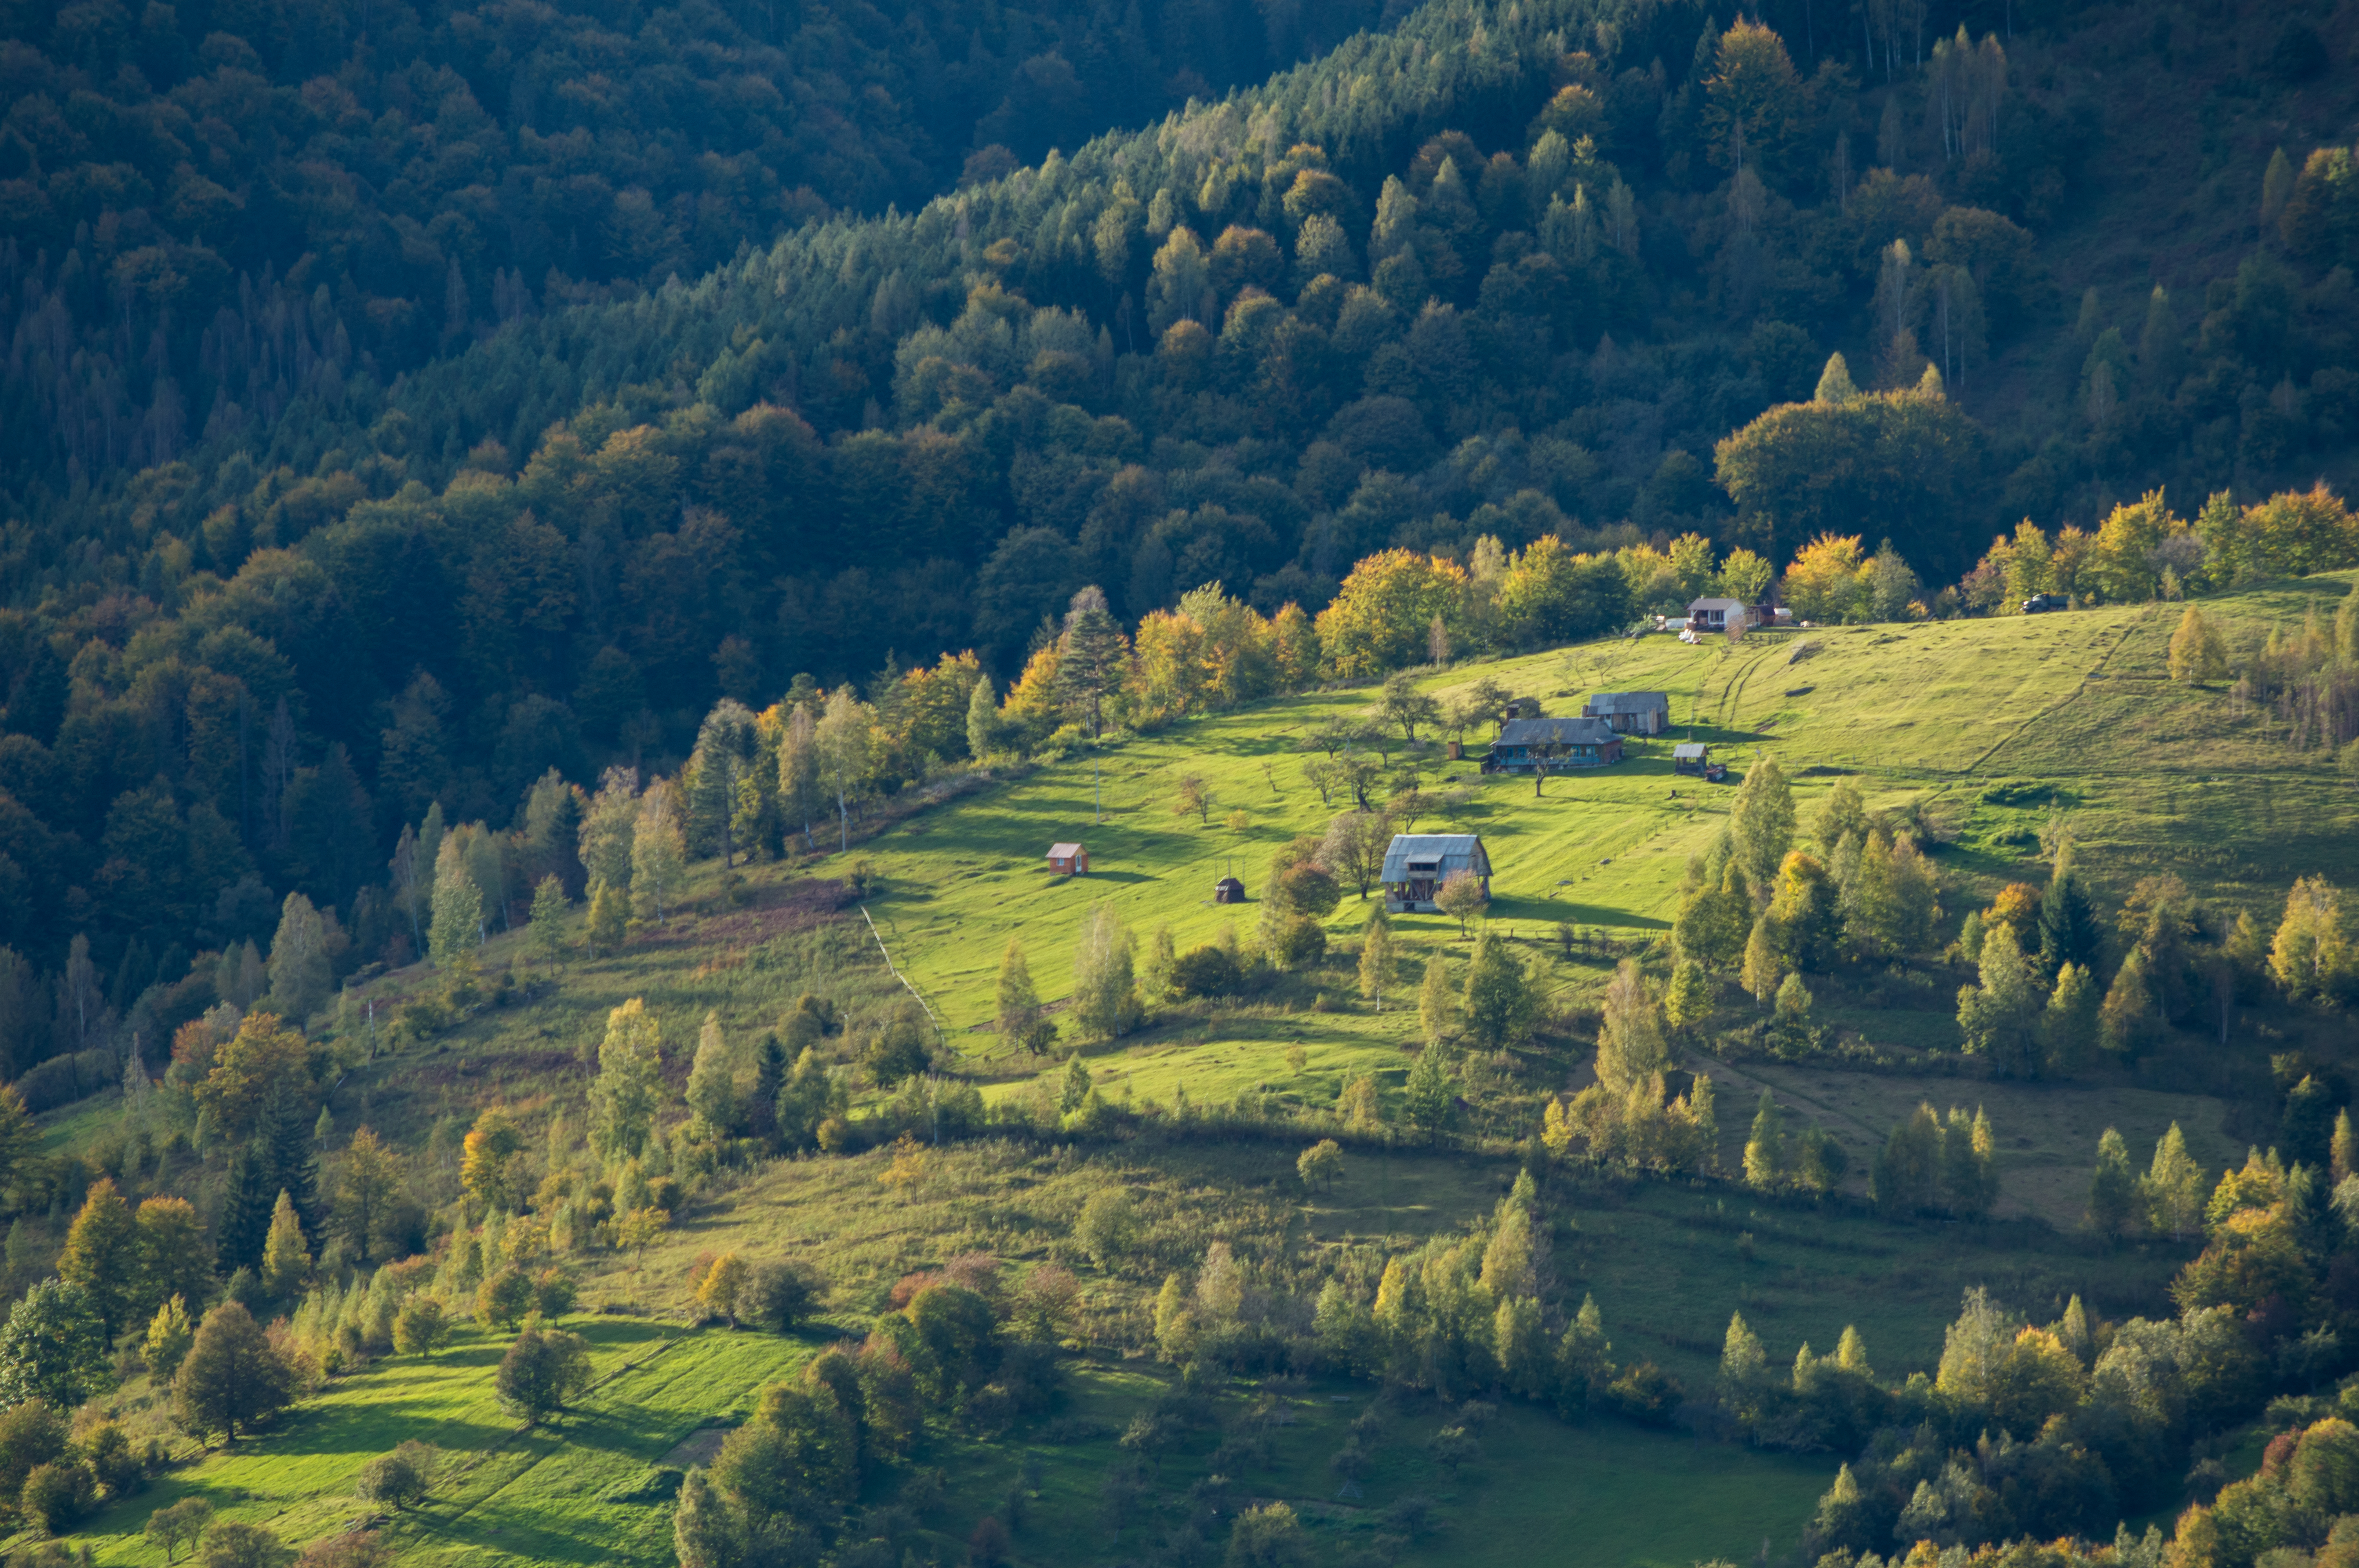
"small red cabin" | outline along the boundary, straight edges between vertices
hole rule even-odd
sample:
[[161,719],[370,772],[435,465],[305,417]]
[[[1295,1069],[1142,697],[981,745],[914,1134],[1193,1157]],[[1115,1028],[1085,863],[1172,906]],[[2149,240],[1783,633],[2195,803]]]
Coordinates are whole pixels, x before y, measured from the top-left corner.
[[1084,847],[1077,843],[1060,843],[1052,846],[1048,854],[1048,865],[1053,875],[1086,875],[1089,869],[1088,854]]

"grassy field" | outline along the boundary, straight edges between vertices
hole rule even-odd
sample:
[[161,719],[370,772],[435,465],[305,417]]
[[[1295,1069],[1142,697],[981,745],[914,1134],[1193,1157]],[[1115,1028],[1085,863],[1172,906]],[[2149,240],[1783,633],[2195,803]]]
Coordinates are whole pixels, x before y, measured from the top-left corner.
[[[432,1362],[396,1361],[337,1381],[268,1434],[182,1468],[81,1534],[106,1563],[157,1561],[136,1534],[149,1509],[190,1494],[303,1541],[361,1519],[351,1479],[364,1460],[416,1435],[458,1456],[431,1503],[394,1523],[406,1563],[667,1563],[669,1511],[655,1473],[698,1433],[735,1421],[811,1344],[685,1327],[686,1280],[700,1258],[721,1249],[813,1263],[832,1281],[831,1321],[856,1329],[901,1275],[969,1251],[1077,1270],[1093,1356],[1078,1364],[1060,1442],[935,1437],[949,1499],[913,1530],[919,1560],[956,1561],[973,1519],[1001,1505],[1027,1453],[1047,1466],[1016,1541],[1024,1562],[1082,1564],[1148,1545],[1146,1521],[1114,1531],[1101,1498],[1118,1430],[1167,1374],[1114,1351],[1140,1342],[1153,1291],[1222,1238],[1270,1290],[1310,1292],[1342,1258],[1376,1256],[1482,1220],[1515,1173],[1503,1156],[1354,1152],[1332,1191],[1306,1194],[1292,1169],[1301,1141],[1283,1136],[1055,1148],[989,1141],[925,1152],[913,1183],[886,1184],[889,1153],[777,1162],[733,1176],[637,1260],[588,1260],[584,1314],[603,1383],[558,1429],[519,1434],[490,1400],[498,1344],[472,1331]],[[1664,933],[1684,861],[1721,830],[1734,792],[1670,774],[1669,743],[1693,734],[1737,762],[1772,753],[1794,779],[1803,820],[1836,778],[1856,777],[1875,806],[1928,798],[1956,834],[1939,857],[1951,921],[2013,878],[2041,876],[2037,835],[2053,812],[2068,815],[2085,870],[2113,895],[2152,871],[2177,870],[2203,895],[2271,919],[2296,873],[2353,874],[2354,796],[2314,755],[2293,752],[2221,694],[2162,678],[2171,611],[2135,607],[2015,621],[1796,633],[1695,649],[1653,636],[1432,674],[1437,692],[1487,676],[1565,714],[1593,688],[1669,690],[1678,730],[1607,772],[1532,782],[1431,760],[1426,788],[1468,790],[1471,804],[1418,825],[1480,830],[1497,868],[1490,925],[1514,937],[1561,1006],[1579,1007],[1612,968],[1609,954],[1557,946],[1559,922],[1635,946]],[[2173,1120],[2213,1170],[2267,1136],[2237,1087],[2280,1041],[2239,1035],[2211,1089],[2104,1076],[2064,1086],[1962,1078],[1937,1057],[1914,1073],[1695,1055],[1719,1083],[1723,1167],[1734,1165],[1760,1089],[1846,1143],[1855,1169],[1916,1100],[1986,1106],[1999,1135],[2002,1203],[1986,1227],[1889,1226],[1843,1202],[1813,1209],[1707,1186],[1562,1177],[1548,1195],[1556,1275],[1570,1298],[1595,1294],[1621,1359],[1652,1358],[1692,1387],[1710,1380],[1729,1312],[1742,1309],[1777,1363],[1858,1325],[1885,1379],[1931,1367],[1962,1291],[1979,1283],[2037,1319],[2079,1292],[2104,1315],[2164,1311],[2175,1250],[2099,1248],[2076,1228],[2097,1133],[2119,1126],[2140,1161]],[[1271,850],[1333,814],[1299,772],[1299,737],[1370,702],[1362,691],[1316,694],[1203,719],[1020,775],[893,827],[853,852],[874,863],[875,930],[988,1094],[1016,1089],[1041,1064],[1006,1056],[988,1028],[1000,950],[1016,935],[1045,996],[1063,994],[1083,912],[1109,901],[1141,937],[1168,924],[1182,949],[1260,914],[1211,903],[1212,881],[1233,867],[1256,897]],[[507,1102],[535,1131],[579,1108],[609,1009],[642,996],[661,1023],[675,1091],[706,1012],[747,1039],[808,989],[872,1020],[906,994],[865,922],[830,911],[835,860],[749,869],[741,907],[722,908],[714,867],[695,868],[679,915],[607,957],[569,959],[440,1039],[379,1054],[344,1078],[329,1104],[339,1135],[367,1123],[408,1147],[429,1202],[455,1193],[455,1134],[484,1102]],[[1496,1413],[1479,1464],[1442,1476],[1422,1447],[1443,1413],[1428,1401],[1390,1410],[1365,1499],[1339,1499],[1325,1465],[1368,1388],[1292,1388],[1266,1469],[1228,1480],[1228,1498],[1288,1497],[1339,1550],[1371,1533],[1388,1498],[1430,1495],[1447,1523],[1409,1561],[1524,1562],[1537,1530],[1583,1541],[1583,1562],[1636,1565],[1787,1550],[1832,1466],[1516,1408]],[[1420,963],[1470,949],[1451,921],[1401,918],[1407,955],[1382,1011],[1358,999],[1348,953],[1247,1004],[1173,1008],[1140,1034],[1083,1054],[1116,1099],[1220,1101],[1254,1090],[1319,1108],[1353,1074],[1405,1075]],[[1952,979],[1933,973],[1891,993],[1843,992],[1828,1021],[1902,1052],[1954,1048]],[[1113,1271],[1093,1270],[1066,1239],[1083,1201],[1111,1184],[1133,1193],[1146,1223],[1137,1250]],[[2245,643],[2343,583],[2244,594],[2213,606]],[[84,1147],[119,1122],[111,1094],[45,1117],[45,1151]],[[1208,1431],[1166,1457],[1157,1498],[1210,1486]],[[1525,1054],[1527,1088],[1571,1082],[1583,1065],[1576,1041]],[[1062,838],[1091,847],[1088,879],[1050,879],[1041,851]],[[1197,773],[1217,796],[1210,824],[1174,812],[1180,778]],[[434,980],[412,968],[354,993],[385,1010]],[[1330,928],[1348,945],[1369,907],[1348,894]],[[521,956],[520,937],[498,935],[484,957],[495,975]],[[158,1191],[194,1179],[185,1164],[147,1173]]]

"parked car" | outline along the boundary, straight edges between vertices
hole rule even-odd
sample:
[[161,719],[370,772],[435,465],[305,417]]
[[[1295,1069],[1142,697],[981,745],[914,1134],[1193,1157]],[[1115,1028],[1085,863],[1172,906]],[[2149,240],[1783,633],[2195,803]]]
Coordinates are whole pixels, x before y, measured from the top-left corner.
[[2031,596],[2022,602],[2021,614],[2030,614],[2066,610],[2071,606],[2068,596],[2044,593]]

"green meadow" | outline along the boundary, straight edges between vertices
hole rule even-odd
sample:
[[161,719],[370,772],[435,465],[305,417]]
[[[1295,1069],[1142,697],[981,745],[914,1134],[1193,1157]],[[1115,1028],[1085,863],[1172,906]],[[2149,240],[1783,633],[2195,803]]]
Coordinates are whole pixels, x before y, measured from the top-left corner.
[[[408,1563],[669,1563],[675,1475],[833,1332],[857,1332],[900,1276],[968,1252],[1073,1269],[1085,1292],[1064,1406],[998,1441],[938,1431],[915,1464],[944,1473],[941,1501],[895,1526],[918,1562],[959,1562],[973,1522],[1031,1485],[1015,1536],[1020,1562],[1082,1565],[1144,1549],[1158,1522],[1108,1503],[1117,1433],[1161,1391],[1169,1369],[1135,1358],[1160,1280],[1223,1239],[1273,1285],[1292,1288],[1484,1218],[1513,1180],[1517,1121],[1475,1151],[1354,1146],[1333,1189],[1307,1193],[1293,1171],[1303,1136],[1279,1130],[1059,1147],[992,1140],[921,1150],[892,1183],[893,1152],[771,1162],[732,1173],[637,1259],[601,1253],[586,1263],[582,1314],[601,1381],[561,1422],[521,1433],[491,1399],[496,1340],[472,1328],[430,1360],[397,1357],[332,1382],[268,1432],[194,1459],[79,1531],[104,1564],[160,1562],[138,1534],[150,1509],[190,1495],[300,1543],[364,1520],[352,1481],[365,1460],[415,1436],[449,1456],[430,1500],[384,1523]],[[1484,677],[1570,714],[1593,689],[1665,689],[1675,726],[1616,767],[1533,781],[1395,746],[1439,805],[1417,827],[1481,832],[1496,872],[1488,925],[1512,937],[1561,1011],[1578,1014],[1624,953],[1665,936],[1684,862],[1720,832],[1735,791],[1671,773],[1672,741],[1699,739],[1737,767],[1774,755],[1793,780],[1802,821],[1838,778],[1935,823],[1950,924],[2013,879],[2039,877],[2039,832],[2062,817],[2093,879],[2114,898],[2143,874],[2176,871],[2202,896],[2272,920],[2296,874],[2352,875],[2354,795],[2321,753],[2293,751],[2269,720],[2165,676],[2174,610],[2140,607],[2001,621],[1788,632],[1694,647],[1655,634],[1427,674],[1439,695]],[[1303,738],[1373,701],[1366,688],[1285,698],[1035,766],[855,844],[875,874],[866,914],[813,914],[811,880],[841,874],[843,857],[745,870],[739,903],[723,907],[717,867],[696,867],[679,914],[604,957],[569,957],[440,1038],[397,1047],[388,1010],[434,983],[421,968],[380,978],[353,994],[379,1018],[379,1049],[336,1087],[328,1108],[339,1130],[372,1124],[414,1151],[497,1099],[535,1128],[580,1104],[610,1008],[642,996],[661,1024],[675,1090],[705,1014],[750,1038],[809,989],[868,1022],[917,988],[941,1022],[954,1069],[1006,1095],[1049,1065],[1007,1053],[990,1029],[1002,949],[1020,941],[1045,999],[1066,994],[1082,915],[1107,902],[1141,939],[1167,925],[1180,948],[1252,930],[1271,852],[1344,808],[1305,779]],[[1894,1055],[1878,1071],[1691,1052],[1719,1086],[1723,1168],[1737,1163],[1753,1099],[1764,1089],[1851,1150],[1853,1196],[1815,1207],[1700,1184],[1567,1176],[1555,1195],[1554,1270],[1571,1295],[1594,1294],[1621,1360],[1652,1359],[1692,1388],[1711,1379],[1729,1313],[1743,1310],[1776,1362],[1858,1325],[1883,1378],[1931,1367],[1962,1292],[1980,1283],[2038,1319],[2078,1292],[2105,1316],[2165,1310],[2177,1249],[2098,1247],[2078,1226],[2097,1133],[2117,1125],[2140,1160],[2174,1120],[2212,1170],[2267,1139],[2228,1082],[2109,1076],[2032,1086],[1960,1074],[1951,977],[1906,989],[1831,989],[1830,1021]],[[1213,1421],[1163,1454],[1157,1493],[1285,1499],[1339,1552],[1389,1529],[1393,1503],[1428,1498],[1440,1527],[1403,1549],[1409,1563],[1668,1564],[1788,1551],[1834,1465],[1511,1406],[1482,1422],[1480,1457],[1448,1474],[1424,1446],[1444,1414],[1428,1400],[1383,1409],[1364,1498],[1341,1497],[1327,1462],[1373,1396],[1369,1385],[1285,1383],[1220,1390]],[[1327,961],[1246,1003],[1173,1005],[1136,1036],[1083,1049],[1095,1081],[1118,1101],[1225,1101],[1252,1092],[1318,1110],[1361,1072],[1397,1087],[1415,1037],[1414,987],[1427,957],[1464,958],[1469,938],[1445,916],[1397,917],[1403,959],[1380,1006],[1360,998],[1351,950],[1372,905],[1346,891]],[[1919,1099],[1987,1108],[1998,1134],[2002,1201],[1987,1225],[1887,1225],[1855,1202],[1867,1155]],[[699,1260],[722,1250],[810,1264],[830,1282],[825,1322],[803,1339],[692,1327],[686,1281]],[[1110,1186],[1133,1195],[1143,1231],[1119,1268],[1100,1271],[1070,1240],[1082,1205]],[[2247,645],[2344,587],[2328,579],[2209,601]],[[46,1149],[82,1148],[115,1125],[112,1095],[46,1118]],[[1270,1439],[1266,1462],[1215,1483],[1209,1455],[1250,1412]],[[1527,1083],[1576,1084],[1582,1053],[1559,1043],[1523,1053]],[[456,1192],[448,1142],[415,1162],[429,1200]],[[1090,848],[1087,877],[1051,877],[1042,857],[1061,838]],[[1212,791],[1209,820],[1175,809],[1189,775]],[[1212,881],[1233,871],[1250,890],[1243,907],[1212,903]],[[487,970],[523,961],[522,935],[495,934]],[[136,1379],[118,1398],[133,1414],[153,1403]]]

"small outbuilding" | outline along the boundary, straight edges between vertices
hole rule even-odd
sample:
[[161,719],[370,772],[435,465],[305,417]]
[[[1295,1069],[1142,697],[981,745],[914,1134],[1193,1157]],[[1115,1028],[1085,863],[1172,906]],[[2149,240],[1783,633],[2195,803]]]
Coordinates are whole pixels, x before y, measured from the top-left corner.
[[1605,720],[1619,734],[1660,735],[1669,726],[1669,703],[1666,692],[1604,692],[1592,695],[1583,706],[1583,716]]
[[1709,746],[1701,742],[1676,743],[1672,752],[1674,773],[1701,775],[1709,764]]
[[1047,856],[1049,871],[1057,875],[1087,875],[1089,869],[1089,859],[1087,849],[1080,843],[1059,843],[1052,846]]
[[1438,913],[1434,900],[1443,882],[1455,873],[1477,877],[1486,900],[1489,895],[1490,863],[1478,834],[1396,834],[1387,848],[1381,874],[1387,911],[1394,913]]
[[1527,772],[1606,765],[1622,761],[1623,742],[1607,720],[1584,717],[1508,720],[1503,726],[1483,766],[1484,772]]
[[1214,883],[1213,903],[1223,904],[1233,904],[1243,903],[1246,899],[1246,892],[1244,882],[1233,876],[1224,876]]

